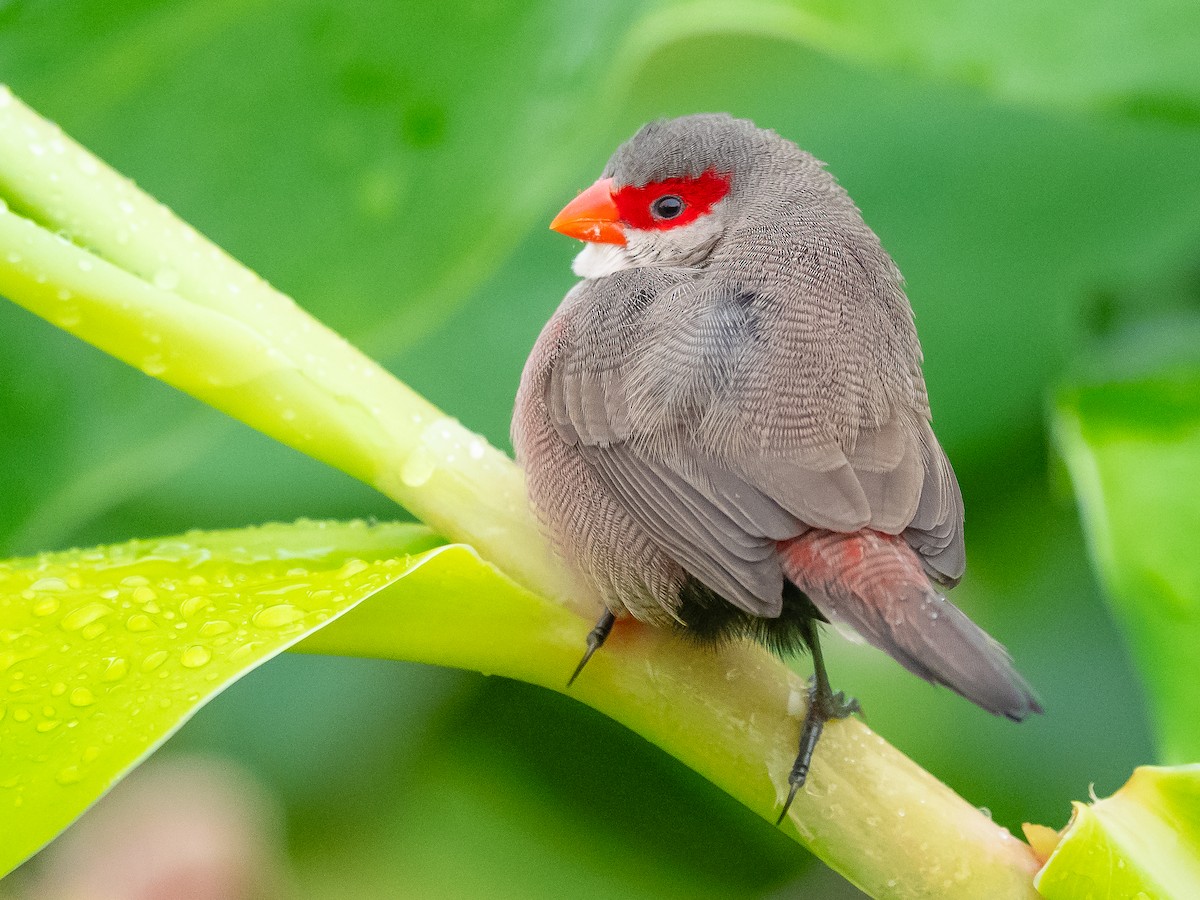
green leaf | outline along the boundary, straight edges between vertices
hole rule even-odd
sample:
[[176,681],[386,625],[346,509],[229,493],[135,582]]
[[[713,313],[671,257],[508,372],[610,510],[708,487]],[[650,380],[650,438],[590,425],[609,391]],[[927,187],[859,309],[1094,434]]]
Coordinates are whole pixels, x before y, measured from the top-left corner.
[[1115,795],[1089,804],[1075,803],[1071,820],[1060,836],[1039,834],[1049,858],[1034,880],[1039,892],[1047,900],[1077,900],[1081,898],[1193,898],[1200,881],[1200,764],[1175,768],[1141,767]]
[[0,564],[0,838],[0,877],[45,844],[226,686],[333,619],[422,566],[467,570],[482,567],[468,551],[447,549],[423,526],[305,522],[226,532],[200,532],[97,549],[50,554]]
[[1200,560],[1195,547],[1200,528],[1200,357],[1200,325],[1192,320],[1131,335],[1109,353],[1101,353],[1093,369],[1117,369],[1118,374],[1093,378],[1060,394],[1055,412],[1055,433],[1075,487],[1091,549],[1148,688],[1163,762],[1175,764],[1200,760],[1200,655]]
[[912,4],[883,0],[849,3],[838,0],[791,0],[787,2],[752,2],[735,5],[687,2],[660,29],[694,34],[709,31],[738,31],[790,36],[807,45],[850,60],[892,67],[946,81],[965,83],[1008,100],[1128,115],[1193,125],[1200,124],[1200,73],[1194,63],[1200,29],[1200,8],[1167,0],[1152,0],[1132,8],[1118,0],[1097,0],[1049,5],[1029,0],[993,6],[957,0]]
[[[480,669],[563,690],[585,626],[573,612],[522,590],[463,546],[429,549],[437,540],[420,526],[299,523],[244,531],[203,533],[16,561],[0,567],[1,696],[0,747],[6,761],[0,791],[0,871],[7,871],[43,845],[226,685],[299,640],[306,651],[379,656]],[[923,896],[933,884],[1027,895],[1032,865],[1026,848],[854,720],[829,725],[810,780],[789,814],[792,831],[866,890],[898,896]],[[791,761],[796,722],[786,710],[803,692],[802,682],[759,649],[743,646],[703,654],[661,630],[633,627],[619,629],[571,693],[665,748],[769,819]],[[888,849],[863,857],[864,840]]]

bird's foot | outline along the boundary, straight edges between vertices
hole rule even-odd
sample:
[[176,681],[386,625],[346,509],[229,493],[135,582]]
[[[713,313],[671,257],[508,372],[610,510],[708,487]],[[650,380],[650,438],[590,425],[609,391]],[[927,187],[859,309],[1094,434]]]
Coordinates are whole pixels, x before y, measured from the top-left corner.
[[586,638],[587,648],[583,657],[567,682],[567,688],[571,686],[593,655],[606,641],[615,623],[615,615],[610,611],[606,610]]
[[857,699],[847,697],[842,691],[833,692],[825,681],[815,676],[809,680],[807,709],[801,731],[798,753],[788,778],[789,792],[776,823],[781,824],[799,790],[805,784],[811,765],[812,757],[826,722],[862,713]]

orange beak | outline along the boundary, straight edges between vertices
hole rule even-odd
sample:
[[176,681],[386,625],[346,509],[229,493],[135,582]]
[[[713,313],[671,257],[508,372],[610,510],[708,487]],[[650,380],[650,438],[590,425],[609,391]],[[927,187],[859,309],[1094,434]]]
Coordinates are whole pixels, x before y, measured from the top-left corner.
[[600,179],[570,202],[554,219],[548,227],[565,235],[589,242],[624,245],[626,240],[619,213],[611,192],[612,178]]

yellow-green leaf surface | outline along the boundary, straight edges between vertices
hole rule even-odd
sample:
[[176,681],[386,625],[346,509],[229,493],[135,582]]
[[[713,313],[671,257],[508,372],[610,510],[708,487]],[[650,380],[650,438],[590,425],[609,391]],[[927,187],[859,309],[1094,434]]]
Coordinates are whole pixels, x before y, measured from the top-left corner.
[[425,563],[467,569],[485,565],[464,548],[446,548],[423,526],[305,522],[226,532],[194,533],[89,550],[57,553],[0,564],[0,876],[51,839],[215,695],[249,671]]
[[[522,589],[461,544],[429,549],[438,541],[422,526],[303,523],[238,531],[201,533],[16,561],[0,567],[0,694],[4,699],[0,730],[0,872],[6,871],[47,842],[222,688],[283,649],[382,657],[473,668],[563,690],[587,625],[572,611]],[[875,896],[916,897],[995,889],[1001,896],[1030,897],[1033,862],[1026,847],[855,720],[828,726],[808,786],[797,798],[785,827]],[[705,654],[663,631],[633,626],[619,630],[570,692],[673,753],[765,817],[772,819],[793,753],[804,682],[757,647],[736,646]]]
[[1148,900],[1186,900],[1200,896],[1200,764],[1175,768],[1142,767],[1136,770],[1130,780],[1113,796],[1089,804],[1075,803],[1072,817],[1034,883],[1046,900],[1122,900],[1127,897]]
[[1160,760],[1171,765],[1200,761],[1200,568],[1200,357],[1200,324],[1178,324],[1130,336],[1114,353],[1101,355],[1110,370],[1119,365],[1125,374],[1099,378],[1061,393],[1056,409],[1056,433],[1073,481],[1092,550],[1147,687],[1160,744]]

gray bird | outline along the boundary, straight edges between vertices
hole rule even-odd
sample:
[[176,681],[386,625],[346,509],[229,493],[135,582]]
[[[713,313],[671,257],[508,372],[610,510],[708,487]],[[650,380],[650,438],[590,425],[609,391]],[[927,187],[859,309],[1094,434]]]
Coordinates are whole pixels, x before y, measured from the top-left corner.
[[1042,708],[1004,649],[938,592],[958,583],[965,568],[962,497],[953,471],[932,430],[917,334],[900,273],[847,194],[815,158],[775,133],[727,115],[711,113],[649,123],[615,151],[599,180],[563,209],[550,228],[587,242],[572,266],[580,278],[538,337],[522,375],[513,422],[513,440],[534,510],[556,549],[606,605],[573,679],[623,615],[709,642],[748,637],[784,654],[807,647],[815,663],[808,707],[784,812],[805,780],[824,722],[856,712],[857,705],[831,690],[818,644],[818,622],[847,627],[925,680],[947,686],[988,711],[1018,721]]

